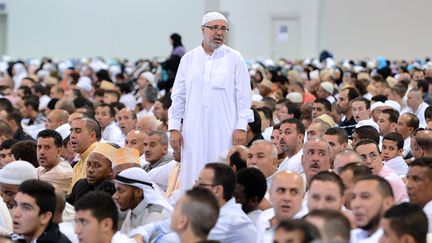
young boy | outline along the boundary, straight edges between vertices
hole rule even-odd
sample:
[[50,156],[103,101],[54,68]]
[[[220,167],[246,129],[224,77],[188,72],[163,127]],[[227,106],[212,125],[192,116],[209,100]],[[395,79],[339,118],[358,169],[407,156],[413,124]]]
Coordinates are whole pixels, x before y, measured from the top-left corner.
[[408,166],[404,160],[402,156],[404,141],[403,137],[398,133],[394,132],[390,132],[383,137],[382,148],[382,158],[386,166],[390,167],[393,170],[401,177],[405,177],[408,172]]

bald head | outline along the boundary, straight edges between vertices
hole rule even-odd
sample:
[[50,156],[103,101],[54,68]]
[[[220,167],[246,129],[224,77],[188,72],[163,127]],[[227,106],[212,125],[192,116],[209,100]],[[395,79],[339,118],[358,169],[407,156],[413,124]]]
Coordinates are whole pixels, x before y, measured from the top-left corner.
[[344,149],[344,150],[337,154],[336,155],[334,159],[333,168],[333,169],[337,174],[339,170],[339,169],[346,165],[350,163],[357,162],[362,162],[362,159],[359,154],[355,151],[351,149]]
[[46,126],[47,129],[55,130],[55,129],[64,124],[68,122],[68,119],[69,115],[65,110],[55,109],[56,110],[52,110],[47,117]]
[[422,131],[418,131],[415,136],[415,140],[417,144],[422,150],[424,154],[424,157],[431,157],[432,155],[432,131],[430,130],[420,130]]
[[125,141],[125,147],[128,147],[137,149],[139,152],[140,156],[144,154],[144,142],[146,135],[146,133],[142,131],[138,130],[131,130],[127,135]]
[[287,220],[291,219],[300,211],[305,191],[305,187],[304,182],[302,178],[298,173],[290,171],[280,171],[275,175],[269,191],[270,200],[273,205],[274,210],[277,221]]
[[157,130],[158,125],[159,127],[160,122],[152,115],[146,115],[137,120],[136,129],[141,131],[144,132],[148,132]]

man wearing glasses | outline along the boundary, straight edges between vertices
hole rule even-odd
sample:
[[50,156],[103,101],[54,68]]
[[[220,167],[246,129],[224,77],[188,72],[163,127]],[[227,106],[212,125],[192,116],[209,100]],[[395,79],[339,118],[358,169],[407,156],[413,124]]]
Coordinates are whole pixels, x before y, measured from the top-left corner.
[[169,121],[170,141],[172,148],[176,151],[181,151],[182,157],[180,183],[180,187],[185,190],[192,187],[199,173],[206,163],[217,160],[220,154],[227,151],[233,145],[246,145],[246,131],[248,123],[253,121],[253,114],[251,110],[251,91],[249,74],[242,56],[236,51],[224,45],[229,30],[227,20],[221,13],[211,12],[204,15],[201,26],[201,31],[203,35],[203,40],[200,46],[187,53],[181,60],[172,91],[172,105],[169,111]]
[[366,164],[372,171],[373,174],[380,176],[387,180],[391,185],[396,203],[408,201],[408,197],[405,185],[398,175],[391,169],[383,163],[380,151],[376,142],[370,139],[365,139],[358,142],[355,147],[355,151],[359,154],[362,159],[362,163]]

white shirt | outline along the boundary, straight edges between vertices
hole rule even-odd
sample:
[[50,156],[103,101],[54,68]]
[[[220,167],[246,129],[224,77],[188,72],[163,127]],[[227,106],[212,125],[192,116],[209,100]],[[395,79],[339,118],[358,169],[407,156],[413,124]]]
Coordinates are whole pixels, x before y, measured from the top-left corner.
[[424,206],[423,210],[426,215],[428,219],[429,224],[428,228],[428,232],[431,233],[432,233],[432,200],[430,201]]
[[247,215],[251,220],[254,224],[256,226],[257,226],[257,222],[259,217],[262,212],[263,211],[258,209],[253,211],[252,211],[247,214]]
[[205,164],[216,161],[221,153],[228,150],[232,145],[232,135],[235,129],[240,129],[246,131],[248,122],[253,121],[253,114],[250,108],[252,104],[251,95],[250,78],[243,57],[236,51],[222,44],[210,55],[200,46],[185,54],[181,60],[171,95],[172,104],[169,110],[169,130],[182,131],[183,138],[182,157],[182,169],[184,173],[180,173],[180,186],[184,189],[191,188]]
[[409,113],[407,112],[415,114],[418,117],[419,121],[419,127],[424,128],[425,128],[427,124],[425,118],[424,113],[427,107],[429,107],[428,103],[422,102],[419,106],[415,112],[411,108],[407,106],[404,110],[402,110],[400,114]]
[[[222,243],[232,243],[255,242],[256,238],[256,229],[254,225],[247,215],[241,210],[241,205],[236,203],[234,198],[232,198],[223,205],[220,209],[219,217],[216,224],[210,232],[208,236],[208,240],[216,240]],[[171,219],[148,224],[144,226],[141,226],[131,231],[128,236],[132,236],[138,234],[144,236],[144,242],[153,242],[154,238],[158,238],[158,242],[179,242],[177,235],[170,229],[170,223]]]
[[126,94],[125,94],[120,97],[119,102],[124,104],[127,107],[131,109],[135,109],[137,102],[137,101],[134,95],[130,93]]
[[136,241],[135,240],[130,238],[126,235],[118,231],[119,232],[116,232],[113,236],[111,240],[111,243],[136,243]]
[[350,237],[350,243],[375,243],[379,242],[380,237],[382,236],[383,232],[382,228],[378,228],[371,236],[368,236],[368,232],[364,230],[360,229],[357,229],[351,230]]
[[396,157],[387,161],[384,161],[384,164],[393,170],[397,173],[399,177],[404,177],[407,175],[409,168],[404,159],[400,156],[396,156]]
[[125,143],[124,138],[124,136],[119,126],[113,121],[107,126],[105,128],[102,133],[102,138],[101,142],[109,143],[113,143],[117,144],[121,147],[123,147]]
[[[275,226],[271,227],[271,223],[270,221],[275,217],[275,213],[273,208],[270,208],[263,211],[258,218],[256,223],[257,229],[257,235],[256,242],[259,243],[271,243],[273,242]],[[293,217],[293,219],[299,219],[301,218],[308,213],[307,208],[305,209],[302,205],[302,207]]]
[[263,136],[265,140],[270,141],[271,141],[271,135],[273,131],[273,126],[270,126],[266,128],[262,134],[262,136]]
[[410,136],[409,136],[404,140],[403,153],[402,151],[402,156],[405,157],[411,152],[411,146],[410,148],[411,142]]
[[139,112],[135,115],[137,115],[137,119],[139,119],[147,115],[151,115],[154,116],[153,109],[154,111],[154,104],[149,110],[143,109]]
[[154,182],[164,191],[166,191],[168,184],[168,179],[173,167],[178,163],[174,160],[173,160],[168,163],[164,165],[157,167],[154,168],[147,172],[149,176],[152,180]]
[[303,149],[301,149],[294,155],[290,158],[287,157],[279,166],[278,171],[290,170],[298,173],[301,174],[304,172],[301,160],[303,153]]
[[51,98],[49,96],[45,95],[41,96],[39,99],[39,103],[38,110],[40,111],[46,109],[49,102],[50,102]]
[[75,232],[75,225],[74,221],[65,221],[67,222],[62,222],[59,224],[58,224],[60,232],[64,234],[72,243],[78,243],[79,241],[77,236]]
[[7,207],[2,198],[1,196],[0,199],[0,233],[6,235],[10,235],[8,234],[12,233],[12,220],[11,215]]

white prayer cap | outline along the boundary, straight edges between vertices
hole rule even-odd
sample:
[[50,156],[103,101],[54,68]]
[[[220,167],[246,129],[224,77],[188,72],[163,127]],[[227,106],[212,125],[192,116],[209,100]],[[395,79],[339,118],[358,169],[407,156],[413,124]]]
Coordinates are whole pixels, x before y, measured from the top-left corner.
[[139,76],[143,76],[155,89],[157,86],[154,74],[148,71],[147,71],[143,73]]
[[0,183],[15,185],[19,185],[23,182],[30,179],[37,179],[37,171],[35,167],[27,161],[18,160],[7,164],[0,170]]
[[71,126],[67,123],[64,124],[56,128],[55,131],[56,131],[61,135],[63,140],[67,138],[71,133],[70,130]]
[[301,94],[302,93],[296,92],[291,92],[287,94],[286,99],[287,99],[294,103],[301,103],[303,102],[303,98]]
[[365,126],[371,126],[379,132],[379,125],[373,121],[372,117],[371,119],[363,120],[362,120],[357,123],[355,127],[357,128]]
[[263,98],[261,95],[257,94],[253,95],[252,96],[252,101],[257,102],[261,102]]
[[83,77],[80,77],[76,86],[78,86],[76,87],[85,91],[90,92],[93,90],[92,82],[90,78],[86,76],[81,76]]
[[333,95],[334,89],[334,85],[331,83],[327,81],[323,82],[320,84],[321,88],[325,90],[325,91],[331,95]]
[[114,181],[118,183],[131,186],[136,187],[142,190],[144,195],[144,200],[149,204],[156,204],[162,206],[170,212],[173,210],[171,205],[167,202],[163,195],[162,190],[153,182],[149,176],[146,171],[141,168],[136,167],[132,167],[122,171],[115,177]]
[[373,103],[370,108],[371,112],[372,111],[380,107],[381,107],[385,106],[383,102],[379,101],[374,103]]
[[223,20],[228,23],[227,18],[226,20],[225,16],[220,13],[216,12],[208,12],[203,16],[202,23],[201,25],[205,25],[210,22],[214,20]]
[[393,100],[387,100],[386,102],[385,100],[384,106],[387,106],[399,112],[400,112],[400,110],[401,108],[399,103]]

